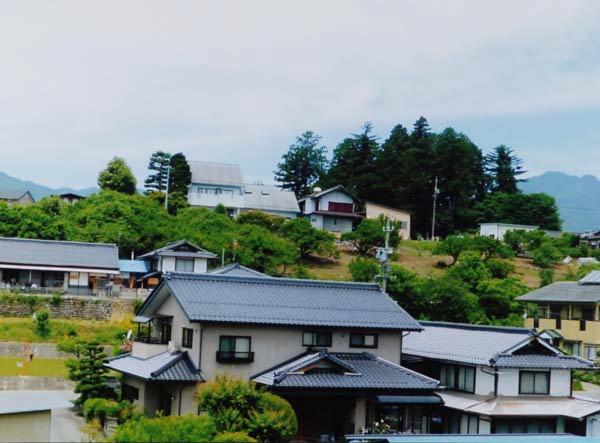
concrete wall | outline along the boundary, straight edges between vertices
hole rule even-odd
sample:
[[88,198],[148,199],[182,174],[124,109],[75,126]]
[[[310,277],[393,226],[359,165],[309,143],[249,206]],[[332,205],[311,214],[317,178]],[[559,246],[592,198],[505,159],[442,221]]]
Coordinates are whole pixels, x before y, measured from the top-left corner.
[[487,372],[484,372],[484,367],[478,366],[476,369],[476,379],[475,394],[480,395],[494,395],[495,377],[488,372],[492,372],[493,372],[492,368],[486,367],[485,369]]
[[366,217],[372,219],[377,219],[382,215],[390,220],[396,221],[402,223],[402,228],[398,231],[402,239],[410,239],[411,219],[410,213],[409,213],[368,202],[366,204]]
[[172,415],[184,415],[190,413],[197,415],[197,402],[196,398],[197,384],[156,383],[144,383],[142,380],[123,374],[122,382],[138,389],[139,393],[138,400],[134,401],[135,406],[146,410],[151,417],[155,416],[160,404],[161,393],[167,393],[172,397],[171,404],[171,411]]
[[317,229],[323,229],[323,216],[319,214],[311,214],[307,216],[311,222],[312,226]]
[[333,232],[352,232],[353,223],[352,219],[348,218],[338,217],[334,216],[324,215],[323,218],[323,229]]
[[11,414],[6,414],[0,415],[0,442],[46,442],[50,441],[51,412],[49,411],[41,411]]
[[19,390],[73,390],[75,383],[62,377],[48,377],[26,376],[2,376],[0,379],[0,391],[8,390],[12,391]]
[[[238,187],[196,184],[192,184],[188,196],[188,201],[191,206],[201,206],[211,208],[216,207],[219,203],[229,208],[242,208],[244,205],[244,194],[242,188]],[[214,189],[219,188],[222,190],[222,194],[212,194],[198,193],[198,188],[207,188]],[[232,191],[231,193],[227,193],[226,191]]]
[[[505,396],[519,396],[519,369],[501,369],[498,382],[498,394]],[[570,395],[570,370],[560,370],[556,369],[551,371],[550,380],[550,396],[557,397],[564,397]]]
[[[162,257],[162,272],[176,271],[176,257]],[[208,267],[206,258],[194,258],[194,273],[206,273]]]

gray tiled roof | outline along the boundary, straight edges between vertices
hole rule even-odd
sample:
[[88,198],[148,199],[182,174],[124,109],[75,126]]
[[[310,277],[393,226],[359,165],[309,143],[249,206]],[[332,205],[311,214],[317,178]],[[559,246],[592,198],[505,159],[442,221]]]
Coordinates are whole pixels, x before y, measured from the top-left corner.
[[235,164],[229,164],[208,162],[196,161],[188,161],[192,175],[192,183],[197,184],[226,185],[243,187],[243,181],[241,171],[239,165]]
[[410,334],[404,338],[403,347],[404,354],[410,357],[418,357],[441,361],[477,365],[495,366],[509,368],[530,368],[545,369],[550,368],[563,369],[588,369],[592,367],[592,363],[579,357],[567,356],[558,349],[548,344],[537,336],[533,330],[522,328],[457,324],[437,322],[421,322],[425,330],[418,334]]
[[163,352],[145,359],[128,354],[126,354],[107,360],[105,366],[111,369],[137,377],[145,380],[158,381],[184,381],[195,382],[204,380],[200,372],[191,361],[187,352],[171,354],[167,352]]
[[18,200],[25,195],[29,191],[22,189],[0,189],[0,200]]
[[568,302],[595,303],[600,301],[600,285],[580,284],[576,282],[556,282],[538,289],[516,298],[517,301],[544,302]]
[[[307,388],[330,389],[391,389],[414,390],[431,390],[436,388],[439,382],[368,353],[329,353],[325,350],[318,353],[304,354],[295,359],[263,372],[252,378],[255,382],[278,388]],[[318,368],[304,372],[302,369],[307,367],[322,359],[329,359],[333,364],[334,369],[322,370]],[[339,367],[335,368],[337,362]]]
[[[206,258],[210,259],[218,257],[217,255],[202,248],[186,240],[182,240],[165,245],[160,248],[140,256],[139,259],[148,258],[155,256],[184,257],[187,258]],[[177,251],[176,249],[186,244],[190,248],[195,249],[195,251]]]
[[96,269],[118,271],[119,267],[118,250],[115,244],[90,243],[44,240],[7,238],[0,238],[0,264],[29,265],[35,266],[64,267]]
[[293,192],[283,190],[275,186],[248,184],[244,186],[244,208],[248,209],[268,211],[275,211],[299,213],[300,211],[296,197]]
[[226,275],[242,277],[259,277],[272,278],[272,277],[244,266],[237,263],[233,263],[220,268],[214,269],[208,272],[209,274]]
[[345,193],[351,197],[356,200],[358,200],[358,198],[348,191],[342,184],[316,192],[314,192],[311,194],[299,200],[300,202],[306,200],[310,198],[318,198],[331,192],[336,191],[344,192]]
[[500,368],[524,368],[547,369],[590,369],[594,367],[593,362],[584,359],[580,357],[574,356],[525,354],[523,355],[499,355],[494,360],[494,365]]
[[581,279],[577,282],[581,285],[600,285],[600,271],[598,270],[594,270],[589,273]]
[[344,327],[403,330],[422,330],[421,326],[395,302],[382,292],[378,285],[366,283],[352,283],[294,279],[255,277],[239,277],[228,275],[177,273],[167,273],[161,284],[157,287],[139,310],[138,315],[151,312],[157,305],[154,299],[162,293],[162,297],[166,297],[166,292],[160,290],[163,283],[175,297],[191,321],[309,326]]

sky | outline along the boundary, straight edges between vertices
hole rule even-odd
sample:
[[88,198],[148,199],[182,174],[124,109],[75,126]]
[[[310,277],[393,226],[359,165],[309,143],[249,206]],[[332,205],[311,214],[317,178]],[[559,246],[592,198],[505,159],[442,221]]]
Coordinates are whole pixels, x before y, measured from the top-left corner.
[[400,0],[206,1],[60,1],[0,0],[0,171],[47,186],[94,187],[98,173],[113,156],[124,156],[141,183],[146,176],[148,159],[153,151],[183,152],[189,160],[239,163],[246,181],[260,180],[270,184],[277,162],[297,135],[308,129],[320,134],[330,153],[347,134],[359,132],[364,121],[372,122],[376,133],[383,141],[398,122],[410,127],[419,116],[425,116],[435,132],[450,126],[470,137],[484,152],[500,144],[510,145],[523,160],[530,175],[556,170],[578,175],[600,175],[600,32],[600,1],[532,1],[404,1]]

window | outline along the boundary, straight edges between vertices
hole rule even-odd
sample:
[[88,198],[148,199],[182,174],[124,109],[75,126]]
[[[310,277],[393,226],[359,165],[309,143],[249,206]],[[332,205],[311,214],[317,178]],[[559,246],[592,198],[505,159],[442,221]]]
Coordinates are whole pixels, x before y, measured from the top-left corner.
[[546,371],[520,371],[519,388],[519,394],[525,394],[548,395],[550,386],[550,373]]
[[193,346],[193,329],[187,328],[182,328],[182,347],[187,348],[192,348]]
[[461,366],[445,365],[441,367],[440,376],[440,383],[450,389],[466,392],[473,393],[475,392],[475,367]]
[[218,195],[222,194],[222,192],[221,188],[216,188],[215,190],[215,194]]
[[194,270],[194,260],[192,259],[188,259],[176,258],[175,265],[175,271],[184,272],[193,272]]
[[220,336],[219,346],[219,350],[217,353],[217,361],[222,362],[252,362],[254,358],[254,353],[250,351],[251,349],[251,337],[245,336]]
[[357,348],[378,348],[378,335],[376,334],[350,333],[350,347]]
[[589,360],[596,360],[600,354],[600,347],[596,346],[585,346],[585,358]]
[[352,213],[353,211],[353,204],[351,203],[332,202],[328,202],[328,211],[335,212]]
[[564,341],[563,348],[564,351],[568,354],[576,356],[580,356],[581,348],[581,346],[580,342],[570,341]]
[[121,396],[123,400],[127,400],[133,403],[134,401],[139,399],[139,389],[127,384],[123,383],[121,385]]
[[311,346],[326,347],[330,347],[332,343],[332,334],[329,332],[324,332],[310,331],[303,333],[303,346]]

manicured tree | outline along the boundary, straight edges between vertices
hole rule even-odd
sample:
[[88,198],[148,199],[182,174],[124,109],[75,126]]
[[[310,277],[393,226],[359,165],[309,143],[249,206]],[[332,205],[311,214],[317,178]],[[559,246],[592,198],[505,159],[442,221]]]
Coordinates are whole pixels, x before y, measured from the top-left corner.
[[453,235],[449,236],[441,242],[437,244],[433,251],[433,255],[447,255],[451,256],[453,260],[450,266],[453,266],[458,260],[460,254],[470,249],[471,247],[471,239],[464,235]]
[[310,255],[329,256],[335,256],[338,252],[335,242],[335,236],[329,232],[321,229],[315,229],[308,218],[300,217],[282,224],[280,231],[283,236],[294,243],[298,248],[301,258],[304,258]]
[[151,442],[211,442],[215,432],[215,427],[210,417],[206,416],[195,416],[191,414],[182,416],[171,416],[159,417],[152,419],[142,417],[137,420],[131,420],[118,427],[113,436],[113,440],[118,443]]
[[145,185],[144,185],[148,192],[156,191],[163,192],[166,190],[167,182],[167,171],[170,164],[171,154],[160,150],[153,153],[150,160],[148,168],[151,172],[145,181]]
[[189,164],[184,154],[182,153],[177,153],[170,157],[171,170],[169,176],[169,199],[171,199],[171,193],[180,193],[187,197],[189,187],[191,183],[192,176]]
[[76,382],[75,392],[81,394],[77,401],[78,404],[82,404],[89,398],[109,398],[111,394],[106,385],[106,374],[109,370],[103,366],[103,361],[108,356],[104,352],[102,346],[95,342],[88,342],[81,352],[81,356],[74,367],[71,369],[70,378]]
[[325,174],[327,167],[327,161],[326,156],[327,148],[324,146],[319,146],[321,137],[311,131],[307,131],[296,138],[296,142],[290,146],[288,152],[282,156],[282,160],[277,166],[277,170],[274,172],[276,181],[280,183],[280,188],[292,191],[299,198],[307,195],[312,192],[312,188]]
[[101,190],[106,190],[115,191],[126,194],[134,194],[137,192],[136,187],[137,181],[131,170],[123,158],[119,157],[114,157],[103,171],[101,171],[98,177],[98,184]]

